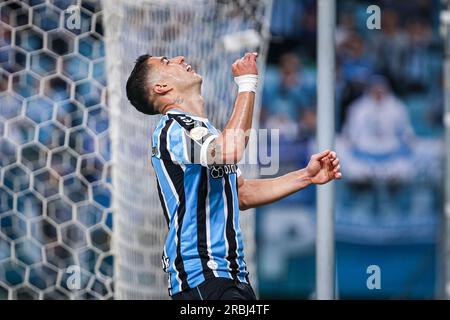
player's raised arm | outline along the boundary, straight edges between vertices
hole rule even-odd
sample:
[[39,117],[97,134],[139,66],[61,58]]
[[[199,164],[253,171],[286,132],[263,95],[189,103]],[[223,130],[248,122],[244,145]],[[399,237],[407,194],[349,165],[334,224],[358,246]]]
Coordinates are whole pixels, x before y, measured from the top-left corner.
[[235,61],[232,66],[232,73],[239,88],[238,93],[230,119],[221,134],[209,145],[208,152],[208,163],[230,164],[237,163],[243,156],[248,139],[246,135],[252,124],[253,110],[258,77],[256,61],[257,53],[248,53],[243,57]]

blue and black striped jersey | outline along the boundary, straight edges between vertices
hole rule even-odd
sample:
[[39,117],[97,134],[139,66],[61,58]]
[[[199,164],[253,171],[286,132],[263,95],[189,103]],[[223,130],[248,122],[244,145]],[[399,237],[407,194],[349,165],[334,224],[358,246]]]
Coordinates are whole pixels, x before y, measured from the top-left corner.
[[205,158],[207,145],[220,133],[207,119],[171,110],[163,116],[153,134],[152,145],[152,164],[156,173],[158,191],[162,207],[168,226],[168,232],[163,253],[163,268],[169,275],[169,294],[173,295],[188,288],[194,288],[207,279],[214,277],[224,277],[248,283],[248,274],[243,252],[243,244],[239,221],[237,178],[240,173],[238,165],[207,165]]

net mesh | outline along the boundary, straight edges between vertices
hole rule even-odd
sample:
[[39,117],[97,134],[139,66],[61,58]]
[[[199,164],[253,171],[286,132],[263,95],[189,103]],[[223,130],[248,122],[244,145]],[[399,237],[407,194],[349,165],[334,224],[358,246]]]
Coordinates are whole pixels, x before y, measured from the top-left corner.
[[[172,1],[148,0],[144,1],[126,0],[119,1],[103,0],[109,101],[110,109],[114,191],[113,196],[113,206],[115,214],[114,235],[116,298],[125,299],[167,299],[167,284],[161,269],[161,255],[167,228],[161,210],[155,183],[155,178],[150,161],[151,147],[150,143],[153,130],[159,120],[158,116],[142,116],[127,101],[124,87],[136,59],[141,54],[172,56],[182,55],[203,77],[202,94],[204,98],[208,117],[219,129],[223,128],[230,115],[237,91],[233,83],[230,68],[232,62],[248,50],[259,51],[259,70],[263,74],[271,5],[271,0],[255,1],[214,1],[210,0]],[[247,212],[241,215],[241,224],[244,235],[246,260],[249,266],[251,282],[256,284],[254,254],[255,247],[254,234],[254,213]],[[243,166],[245,177],[254,177],[257,173],[254,166],[245,171]],[[259,102],[257,100],[254,117],[255,121],[259,116]],[[253,127],[259,127],[256,120]]]
[[[99,1],[73,0],[47,0],[0,1],[0,299],[105,299],[113,297],[113,258],[110,248],[112,213],[110,209],[110,160],[108,127],[109,111],[106,105],[106,92],[101,7]],[[66,11],[71,4],[75,6],[80,19],[79,27],[71,30],[65,23],[69,15]]]

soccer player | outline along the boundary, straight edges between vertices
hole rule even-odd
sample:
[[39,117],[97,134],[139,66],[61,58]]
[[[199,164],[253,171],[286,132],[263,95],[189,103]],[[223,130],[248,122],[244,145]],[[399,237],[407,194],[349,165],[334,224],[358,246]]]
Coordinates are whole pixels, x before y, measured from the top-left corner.
[[323,184],[341,177],[339,161],[335,153],[329,150],[313,155],[307,167],[274,179],[245,179],[236,164],[242,158],[247,141],[246,133],[251,127],[255,95],[258,78],[256,54],[249,52],[232,64],[232,73],[238,86],[238,93],[230,119],[222,132],[218,131],[206,117],[201,92],[202,77],[180,56],[172,58],[143,55],[138,58],[126,86],[127,96],[133,106],[142,113],[150,115],[159,114],[163,115],[153,134],[152,143],[152,164],[156,173],[156,182],[162,209],[168,225],[168,232],[163,252],[163,268],[169,275],[169,295],[175,300],[208,299],[218,300],[223,299],[250,300],[256,299],[250,284],[243,249],[242,235],[239,225],[239,211],[271,203],[313,184]]

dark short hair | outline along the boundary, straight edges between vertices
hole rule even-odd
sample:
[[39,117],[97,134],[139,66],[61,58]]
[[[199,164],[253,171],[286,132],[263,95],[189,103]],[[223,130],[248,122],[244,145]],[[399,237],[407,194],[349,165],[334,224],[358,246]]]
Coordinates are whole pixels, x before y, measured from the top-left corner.
[[148,64],[148,59],[152,57],[152,56],[148,54],[143,55],[139,56],[135,63],[135,65],[127,81],[126,88],[126,93],[129,100],[132,105],[139,111],[145,114],[149,115],[153,115],[159,113],[155,108],[154,104],[149,99],[148,81],[147,81],[149,72],[151,68]]

